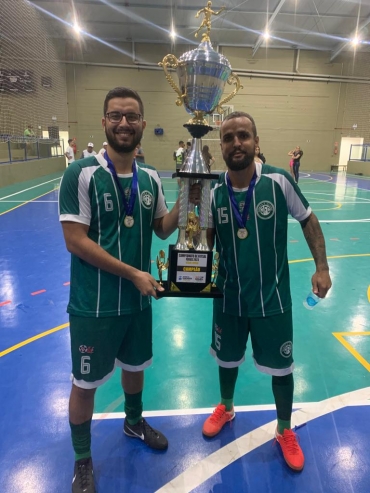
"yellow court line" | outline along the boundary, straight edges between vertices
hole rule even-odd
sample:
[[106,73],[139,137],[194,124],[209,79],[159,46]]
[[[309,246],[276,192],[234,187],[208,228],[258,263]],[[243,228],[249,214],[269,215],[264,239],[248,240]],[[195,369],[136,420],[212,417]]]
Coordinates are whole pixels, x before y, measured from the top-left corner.
[[63,329],[69,326],[69,323],[64,323],[66,324],[61,325],[49,330],[32,337],[17,344],[1,352],[0,353],[0,358],[14,351],[19,348],[37,340],[46,336],[53,333]]
[[[361,257],[365,257],[370,256],[370,253],[366,253],[362,254],[354,254],[342,255],[332,256],[328,256],[327,259],[333,259],[346,258]],[[305,258],[307,259],[289,260],[289,264],[305,262],[313,261],[313,258]],[[369,288],[370,290],[370,285]]]
[[[1,213],[0,212],[0,216],[10,212],[31,202],[38,199],[54,191],[55,189],[54,187],[54,189],[44,193],[30,200],[27,200],[23,202],[23,203],[16,206]],[[1,205],[1,201],[0,199],[0,203]]]
[[339,342],[359,361],[360,365],[361,363],[370,373],[370,363],[357,352],[352,346],[349,342],[344,339],[344,336],[359,336],[370,335],[370,332],[339,332],[335,333],[332,333],[334,337],[336,337]]
[[370,303],[370,284],[367,291],[367,295],[369,303]]

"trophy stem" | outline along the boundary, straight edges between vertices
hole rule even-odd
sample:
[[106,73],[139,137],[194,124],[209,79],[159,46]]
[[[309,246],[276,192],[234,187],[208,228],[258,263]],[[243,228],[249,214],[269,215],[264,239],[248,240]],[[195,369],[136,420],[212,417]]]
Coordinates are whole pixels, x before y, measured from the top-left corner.
[[190,186],[190,178],[181,178],[180,181],[179,204],[179,221],[178,219],[179,234],[177,242],[175,248],[177,250],[188,250],[186,239],[186,231],[188,219],[189,190]]

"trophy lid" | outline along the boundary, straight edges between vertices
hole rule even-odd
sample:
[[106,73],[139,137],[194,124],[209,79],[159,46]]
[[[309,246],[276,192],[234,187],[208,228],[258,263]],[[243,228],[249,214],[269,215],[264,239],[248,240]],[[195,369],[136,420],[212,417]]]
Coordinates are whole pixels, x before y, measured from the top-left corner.
[[221,65],[229,68],[231,73],[231,65],[227,58],[223,55],[219,53],[214,50],[210,41],[202,41],[196,49],[183,53],[179,59],[179,63],[198,62],[210,62],[217,63]]

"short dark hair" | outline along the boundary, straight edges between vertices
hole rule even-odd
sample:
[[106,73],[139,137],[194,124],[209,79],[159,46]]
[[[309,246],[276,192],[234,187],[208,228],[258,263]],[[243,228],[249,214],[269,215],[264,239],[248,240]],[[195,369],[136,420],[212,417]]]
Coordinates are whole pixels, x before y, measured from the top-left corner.
[[185,146],[184,141],[180,140],[179,143],[179,145],[184,144]]
[[68,139],[68,144],[74,140],[72,139]]
[[221,129],[224,122],[235,118],[247,118],[251,121],[252,125],[252,129],[255,138],[257,135],[257,130],[255,122],[253,117],[249,114],[245,112],[237,111],[236,111],[227,115],[222,122],[220,129],[220,136],[221,134]]
[[139,95],[136,91],[126,87],[116,87],[108,92],[105,99],[103,111],[105,116],[107,112],[108,104],[109,101],[114,98],[130,98],[134,99],[138,102],[141,115],[144,117],[144,108],[142,100]]

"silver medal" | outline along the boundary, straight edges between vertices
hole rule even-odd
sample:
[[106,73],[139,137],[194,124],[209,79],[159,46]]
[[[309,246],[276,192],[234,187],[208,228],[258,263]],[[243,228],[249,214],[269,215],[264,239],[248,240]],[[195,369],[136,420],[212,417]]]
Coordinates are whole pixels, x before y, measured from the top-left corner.
[[124,219],[124,224],[127,228],[131,228],[134,224],[134,218],[131,216],[126,216]]
[[248,232],[246,228],[240,228],[239,230],[238,228],[237,234],[238,238],[242,240],[247,238],[248,236]]

